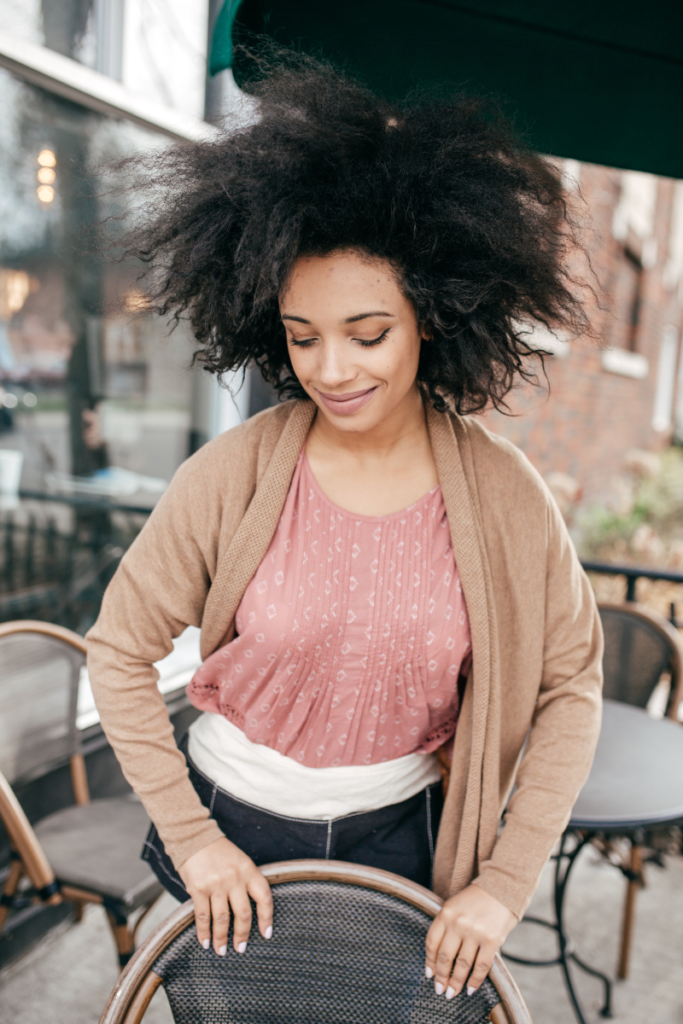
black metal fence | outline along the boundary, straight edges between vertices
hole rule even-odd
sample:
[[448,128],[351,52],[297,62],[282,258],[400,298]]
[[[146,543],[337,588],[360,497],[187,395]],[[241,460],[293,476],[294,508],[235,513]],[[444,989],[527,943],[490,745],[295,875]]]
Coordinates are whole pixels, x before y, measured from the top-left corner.
[[[642,578],[657,581],[661,580],[678,584],[683,584],[683,574],[668,570],[590,561],[586,561],[582,563],[584,571],[613,576],[623,576],[625,580],[625,592],[624,597],[626,602],[635,602],[637,582]],[[677,627],[682,625],[677,618],[675,602],[670,602],[670,622]]]
[[122,556],[142,527],[151,509],[73,496],[47,495],[41,492],[22,492],[20,509],[0,512],[0,621],[28,618],[50,621],[84,633],[96,619],[104,591]]

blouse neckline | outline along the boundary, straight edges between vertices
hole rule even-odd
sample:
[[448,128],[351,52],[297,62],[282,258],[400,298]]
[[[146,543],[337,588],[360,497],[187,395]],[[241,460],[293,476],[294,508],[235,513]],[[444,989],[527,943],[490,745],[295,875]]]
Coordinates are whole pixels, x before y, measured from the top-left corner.
[[331,501],[323,491],[315,477],[309,462],[304,446],[300,456],[303,462],[303,469],[307,484],[309,484],[323,503],[340,516],[358,522],[367,522],[379,524],[401,519],[428,504],[437,496],[441,497],[439,483],[410,506],[396,512],[377,516],[371,516],[353,513]]

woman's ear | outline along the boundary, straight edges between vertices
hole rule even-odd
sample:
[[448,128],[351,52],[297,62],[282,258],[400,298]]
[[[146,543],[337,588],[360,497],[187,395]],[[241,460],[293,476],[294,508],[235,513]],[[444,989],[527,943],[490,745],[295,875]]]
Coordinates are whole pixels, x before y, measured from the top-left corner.
[[431,341],[433,337],[433,333],[431,325],[427,323],[420,325],[420,332],[421,340],[426,341]]

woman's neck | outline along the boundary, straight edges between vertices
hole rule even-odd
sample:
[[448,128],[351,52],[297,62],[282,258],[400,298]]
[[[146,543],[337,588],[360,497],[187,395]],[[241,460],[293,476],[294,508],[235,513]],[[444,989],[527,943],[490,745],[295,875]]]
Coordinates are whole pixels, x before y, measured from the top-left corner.
[[309,436],[307,450],[312,446],[319,451],[365,462],[400,458],[417,448],[421,448],[428,439],[425,410],[421,393],[417,387],[412,389],[390,415],[370,430],[361,432],[338,430],[319,410],[316,414]]
[[421,394],[416,388],[408,402],[400,404],[392,415],[371,430],[360,433],[339,431],[333,428],[321,412],[317,413],[306,443],[306,452],[312,472],[322,490],[333,503],[355,514],[380,516],[394,513],[412,505],[438,484],[438,479],[427,428],[425,409]]

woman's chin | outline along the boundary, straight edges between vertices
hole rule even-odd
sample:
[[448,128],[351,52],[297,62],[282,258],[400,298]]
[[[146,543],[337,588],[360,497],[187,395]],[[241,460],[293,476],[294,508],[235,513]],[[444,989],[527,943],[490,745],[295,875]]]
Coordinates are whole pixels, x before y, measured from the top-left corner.
[[322,402],[317,402],[319,411],[331,428],[341,433],[364,433],[369,432],[380,426],[388,414],[381,407],[373,410],[364,408],[352,414],[340,415],[328,410]]

